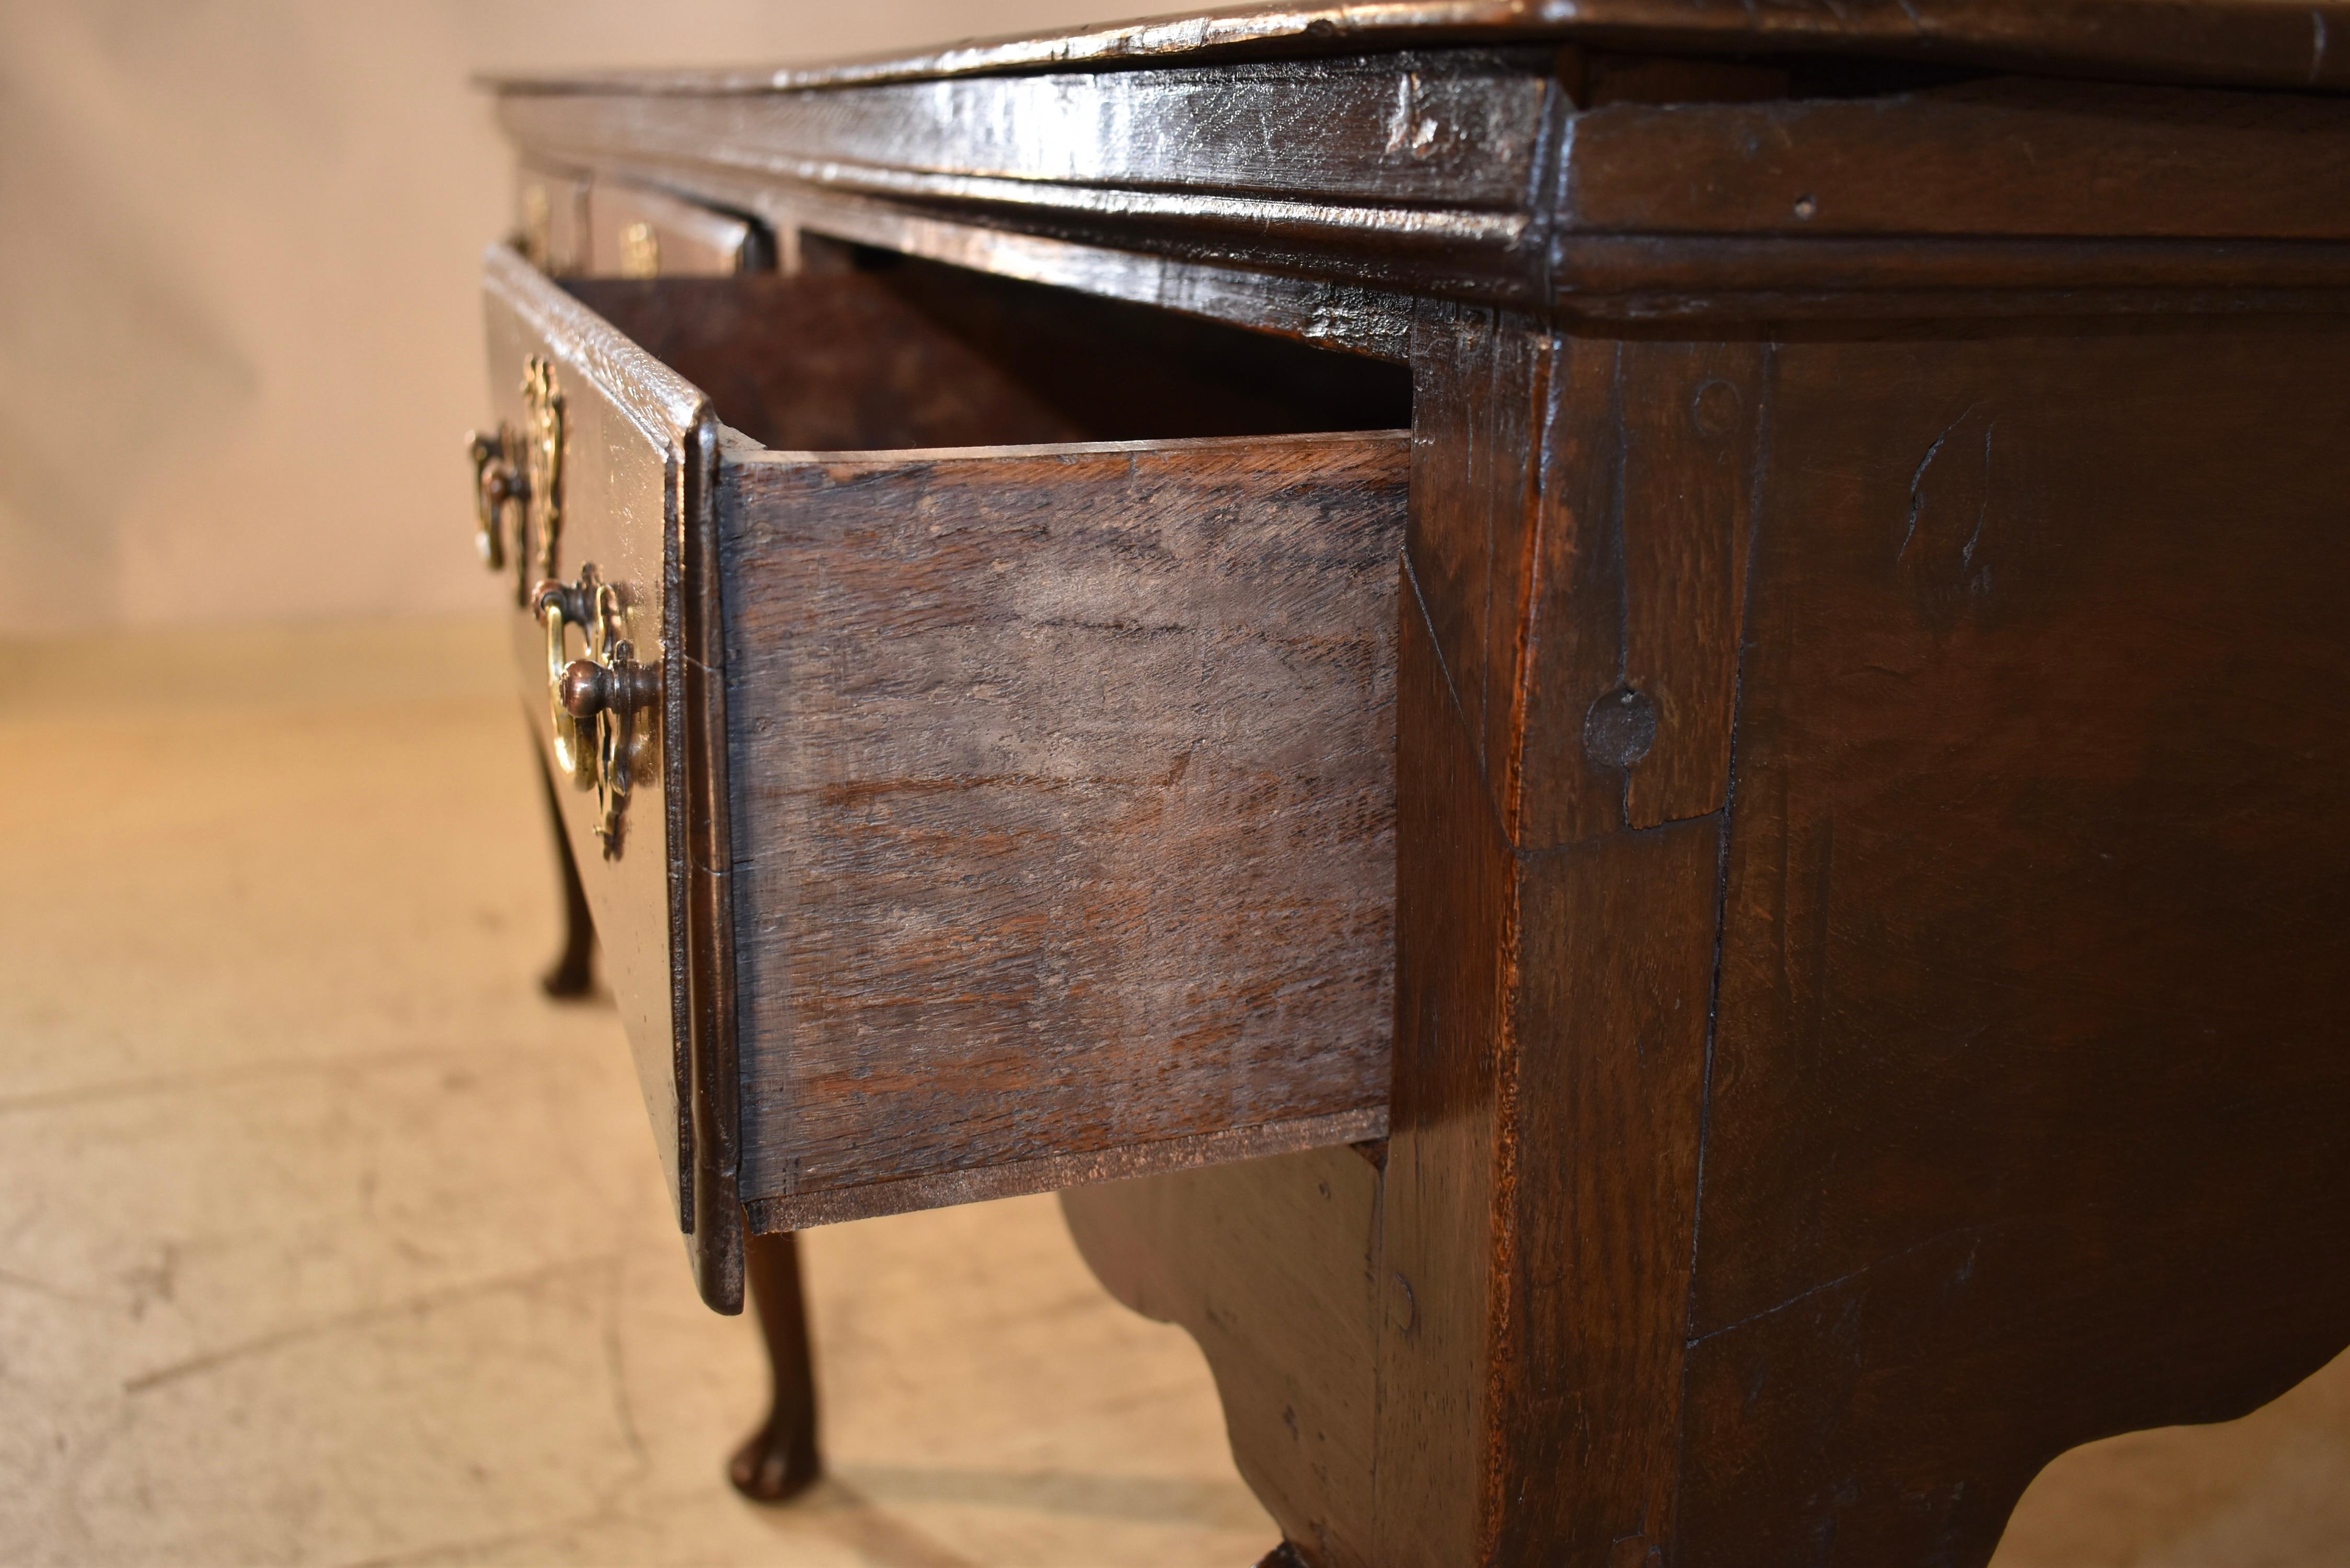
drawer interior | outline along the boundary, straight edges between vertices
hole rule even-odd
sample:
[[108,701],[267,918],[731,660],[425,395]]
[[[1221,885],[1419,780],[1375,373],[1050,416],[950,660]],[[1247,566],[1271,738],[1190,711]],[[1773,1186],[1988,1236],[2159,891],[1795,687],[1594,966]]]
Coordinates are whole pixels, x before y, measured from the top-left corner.
[[1162,311],[892,254],[842,247],[816,252],[827,263],[792,275],[566,280],[571,293],[708,395],[720,420],[764,446],[783,451],[861,451],[1263,435],[1401,429],[1410,422],[1410,384],[1406,368]]

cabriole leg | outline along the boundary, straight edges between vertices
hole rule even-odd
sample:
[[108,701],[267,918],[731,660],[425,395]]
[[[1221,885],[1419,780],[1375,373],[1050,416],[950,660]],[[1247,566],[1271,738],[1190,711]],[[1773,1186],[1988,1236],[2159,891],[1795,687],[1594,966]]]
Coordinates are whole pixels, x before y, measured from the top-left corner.
[[554,780],[542,756],[539,767],[548,819],[563,883],[565,909],[563,947],[556,962],[542,978],[541,985],[547,995],[560,999],[576,999],[589,995],[593,986],[594,927],[578,867],[563,824]]
[[816,1401],[795,1233],[750,1235],[745,1258],[748,1290],[770,1363],[773,1382],[771,1410],[765,1421],[737,1450],[729,1466],[730,1480],[743,1495],[760,1502],[781,1502],[806,1490],[822,1472],[816,1438]]

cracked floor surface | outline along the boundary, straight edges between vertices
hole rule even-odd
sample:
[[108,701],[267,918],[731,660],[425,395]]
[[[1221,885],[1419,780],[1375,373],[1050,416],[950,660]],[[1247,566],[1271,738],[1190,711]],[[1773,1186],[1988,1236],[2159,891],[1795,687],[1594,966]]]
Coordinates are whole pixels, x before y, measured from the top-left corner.
[[[0,647],[11,674],[0,700],[0,1563],[40,1563],[1142,1565],[1253,1563],[1276,1532],[1233,1472],[1208,1374],[1186,1336],[1118,1308],[1085,1272],[1046,1198],[834,1227],[809,1233],[806,1251],[831,1480],[797,1506],[760,1510],[725,1488],[723,1458],[760,1413],[761,1361],[748,1325],[699,1307],[665,1206],[633,1076],[609,1007],[547,1003],[531,982],[555,942],[553,870],[494,627],[464,623],[139,636]],[[2029,1493],[1994,1568],[2291,1568],[2350,1561],[2350,1359],[2241,1423],[2133,1435],[2065,1455]]]
[[725,1487],[723,1459],[762,1412],[763,1368],[750,1327],[700,1307],[664,1200],[639,1093],[610,1006],[549,1003],[533,981],[553,951],[556,886],[496,628],[463,624],[133,637],[5,648],[17,675],[1,701],[0,897],[0,1563],[41,1563],[1232,1564],[1254,1561],[1278,1533],[1233,1472],[1208,1372],[1185,1334],[1118,1308],[1089,1278],[1047,1197],[833,1228],[806,1241],[831,1481],[794,1507],[757,1509]]

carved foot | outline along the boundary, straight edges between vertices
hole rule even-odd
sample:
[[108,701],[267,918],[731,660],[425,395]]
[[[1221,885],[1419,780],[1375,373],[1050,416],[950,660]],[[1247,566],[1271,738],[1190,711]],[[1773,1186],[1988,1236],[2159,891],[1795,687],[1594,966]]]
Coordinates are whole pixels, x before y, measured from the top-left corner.
[[779,1503],[805,1491],[822,1473],[816,1436],[816,1405],[795,1233],[749,1236],[745,1258],[748,1290],[769,1358],[773,1383],[768,1418],[733,1456],[728,1469],[730,1480],[747,1499],[764,1503]]
[[728,1477],[739,1493],[754,1501],[770,1504],[785,1502],[803,1492],[821,1476],[821,1464],[811,1433],[794,1432],[788,1424],[771,1420],[746,1439],[729,1460]]

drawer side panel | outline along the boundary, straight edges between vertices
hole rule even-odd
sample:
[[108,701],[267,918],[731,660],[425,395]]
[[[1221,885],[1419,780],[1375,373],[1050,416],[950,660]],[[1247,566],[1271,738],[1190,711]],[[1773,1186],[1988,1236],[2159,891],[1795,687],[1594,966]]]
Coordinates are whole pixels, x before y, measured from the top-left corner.
[[1403,435],[1371,434],[804,459],[769,453],[722,466],[744,1114],[743,1193],[760,1229],[841,1219],[1371,1136],[1384,1131],[1391,1028],[1396,590],[1409,468]]

